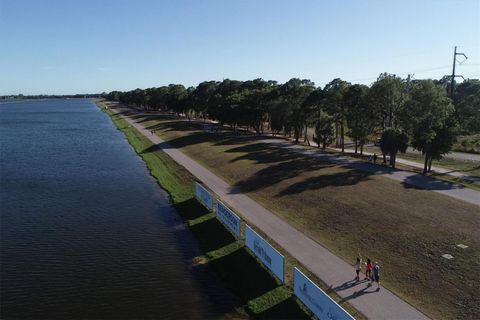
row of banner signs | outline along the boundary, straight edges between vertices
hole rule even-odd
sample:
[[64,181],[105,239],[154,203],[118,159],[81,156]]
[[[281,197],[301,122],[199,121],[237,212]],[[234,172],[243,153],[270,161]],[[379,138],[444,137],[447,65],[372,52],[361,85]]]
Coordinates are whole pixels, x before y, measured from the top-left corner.
[[[300,301],[301,300],[319,319],[342,320],[350,320],[354,318],[305,275],[301,271],[295,267],[294,270],[294,293]],[[245,224],[245,244],[250,250],[283,284],[285,272],[284,271],[285,261],[284,256],[249,226]],[[235,237],[240,239],[241,235],[241,218],[219,200],[217,198],[215,208],[216,216]],[[213,194],[197,182],[196,185],[196,197],[208,210],[213,211],[213,207],[214,199]]]

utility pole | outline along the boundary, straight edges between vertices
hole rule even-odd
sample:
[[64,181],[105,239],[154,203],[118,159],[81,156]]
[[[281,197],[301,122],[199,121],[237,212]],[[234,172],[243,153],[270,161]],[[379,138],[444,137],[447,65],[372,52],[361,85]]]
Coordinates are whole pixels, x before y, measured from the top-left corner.
[[[457,53],[457,46],[455,46],[454,50],[453,63],[453,67],[451,79],[450,88],[450,94],[452,101],[454,97],[454,93],[455,77],[456,77],[455,73],[456,59],[457,55],[462,55],[466,58],[465,59],[464,61],[468,59],[468,57],[463,53]],[[459,76],[457,77],[462,77],[463,79],[463,76]]]

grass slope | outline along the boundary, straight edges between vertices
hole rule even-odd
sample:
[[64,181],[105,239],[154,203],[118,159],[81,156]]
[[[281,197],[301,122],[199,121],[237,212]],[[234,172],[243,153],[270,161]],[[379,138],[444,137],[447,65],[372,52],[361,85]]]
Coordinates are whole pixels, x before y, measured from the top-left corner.
[[[252,136],[235,136],[229,133],[214,134],[203,131],[197,124],[172,118],[151,115],[147,117],[136,114],[134,118],[148,128],[153,129],[164,139],[288,221],[297,228],[352,263],[358,252],[380,262],[383,270],[383,283],[397,294],[434,318],[454,318],[475,319],[480,312],[480,299],[479,295],[480,273],[478,261],[480,261],[480,214],[479,207],[432,192],[418,189],[381,177],[324,162],[286,150],[277,148]],[[443,253],[451,253],[455,257],[452,261],[440,258]],[[469,248],[464,250],[455,246],[460,243],[468,244]]]

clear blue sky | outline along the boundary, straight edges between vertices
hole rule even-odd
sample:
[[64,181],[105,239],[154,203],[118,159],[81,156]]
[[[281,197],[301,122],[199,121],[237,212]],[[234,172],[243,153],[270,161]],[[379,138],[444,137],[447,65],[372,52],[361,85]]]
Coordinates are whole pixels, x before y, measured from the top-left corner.
[[178,83],[190,86],[205,80],[221,80],[225,78],[244,80],[260,77],[284,82],[293,77],[307,78],[322,86],[337,77],[356,83],[370,84],[382,71],[404,76],[414,72],[416,78],[438,78],[451,72],[453,48],[456,44],[470,58],[456,70],[469,78],[480,78],[480,0],[449,1],[439,0],[386,1],[254,0],[164,0],[0,0],[0,94],[62,94],[136,89]]

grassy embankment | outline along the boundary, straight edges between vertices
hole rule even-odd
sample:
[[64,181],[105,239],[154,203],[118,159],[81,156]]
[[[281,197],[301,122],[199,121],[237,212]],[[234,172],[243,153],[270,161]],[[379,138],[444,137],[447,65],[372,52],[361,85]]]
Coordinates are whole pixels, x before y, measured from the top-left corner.
[[[434,318],[475,318],[480,312],[480,299],[478,295],[480,279],[478,262],[480,258],[480,212],[479,207],[429,191],[417,189],[386,178],[321,161],[262,142],[255,137],[235,136],[230,133],[213,134],[205,132],[194,123],[151,115],[147,117],[138,115],[133,117],[146,128],[156,129],[157,134],[268,208],[317,241],[323,244],[347,261],[353,261],[358,252],[381,262],[383,273],[383,283],[400,296]],[[451,253],[455,258],[447,261],[440,256],[445,253]],[[470,245],[466,250],[455,246],[460,243]]]
[[[194,177],[162,151],[157,150],[151,153],[152,143],[126,122],[110,110],[103,110],[110,116],[119,130],[123,131],[130,143],[136,151],[145,161],[151,173],[162,187],[170,194],[173,204],[199,242],[200,247],[205,254],[195,259],[194,263],[201,264],[207,263],[216,271],[227,287],[235,293],[241,299],[245,309],[251,315],[256,318],[271,318],[306,319],[311,318],[311,314],[292,296],[292,279],[291,271],[294,265],[301,266],[298,262],[286,255],[286,271],[288,269],[286,285],[282,285],[267,271],[260,264],[245,248],[242,241],[235,239],[215,217],[196,201],[194,197]],[[338,296],[334,294],[334,298],[356,318],[364,318],[359,314]],[[329,289],[317,279],[306,272],[326,290]],[[98,103],[101,108],[105,105]]]

